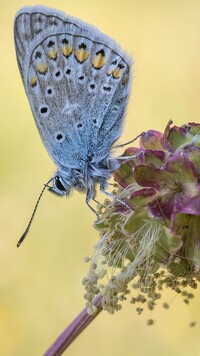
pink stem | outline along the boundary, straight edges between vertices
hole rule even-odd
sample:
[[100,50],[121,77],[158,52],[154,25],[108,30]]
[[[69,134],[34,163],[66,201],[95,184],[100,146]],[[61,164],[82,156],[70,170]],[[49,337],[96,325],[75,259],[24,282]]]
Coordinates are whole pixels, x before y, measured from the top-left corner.
[[85,308],[60,335],[43,355],[44,356],[58,356],[62,354],[66,349],[77,337],[96,317],[101,311],[102,309],[102,304],[101,306],[102,297],[100,293],[93,301],[93,306],[94,304],[97,308],[97,312],[93,315],[91,316],[87,314],[87,309]]

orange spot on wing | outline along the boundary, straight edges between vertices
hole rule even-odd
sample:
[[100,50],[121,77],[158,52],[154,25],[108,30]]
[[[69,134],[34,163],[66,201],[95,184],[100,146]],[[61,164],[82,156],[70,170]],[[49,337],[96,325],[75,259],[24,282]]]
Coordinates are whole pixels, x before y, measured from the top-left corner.
[[35,87],[37,84],[37,78],[35,76],[31,76],[30,79],[30,83],[31,87]]
[[55,60],[57,57],[57,51],[54,49],[50,50],[48,53],[47,51],[47,56],[51,59]]
[[121,68],[117,67],[119,68],[117,68],[114,70],[113,70],[112,74],[113,78],[117,79],[121,77],[122,73],[123,72]]
[[39,72],[41,74],[45,74],[47,72],[48,68],[48,67],[47,63],[40,63],[38,64],[37,64],[35,68],[37,72]]
[[75,56],[76,60],[80,63],[83,63],[87,59],[89,55],[89,51],[85,50],[87,49],[82,48],[78,50],[75,50]]
[[94,57],[91,61],[92,66],[96,69],[100,69],[105,65],[106,61],[105,56],[104,56],[100,53]]
[[73,50],[72,46],[68,45],[64,45],[66,46],[61,47],[61,53],[67,58],[70,56]]
[[109,76],[113,73],[114,67],[112,67],[108,70],[107,75]]

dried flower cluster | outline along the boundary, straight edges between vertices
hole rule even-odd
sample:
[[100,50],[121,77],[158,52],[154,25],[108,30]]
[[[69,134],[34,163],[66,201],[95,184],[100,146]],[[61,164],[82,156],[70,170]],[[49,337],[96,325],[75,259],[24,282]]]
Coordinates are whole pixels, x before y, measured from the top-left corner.
[[[83,281],[86,292],[84,297],[87,301],[88,311],[91,315],[94,311],[92,300],[98,293],[102,293],[102,308],[112,314],[121,308],[121,301],[129,298],[131,303],[136,304],[136,310],[139,315],[142,311],[144,302],[151,311],[160,297],[163,287],[168,287],[177,293],[182,294],[185,303],[189,303],[194,294],[187,291],[186,286],[196,289],[200,278],[200,124],[190,123],[181,127],[171,126],[173,122],[169,122],[163,134],[153,130],[145,132],[140,139],[140,148],[127,148],[118,170],[114,173],[116,188],[113,193],[118,199],[106,200],[103,205],[98,205],[98,212],[100,219],[93,224],[101,236],[95,247],[94,255],[91,259],[89,272]],[[163,307],[168,308],[168,304],[164,303]],[[154,322],[150,319],[149,325]]]

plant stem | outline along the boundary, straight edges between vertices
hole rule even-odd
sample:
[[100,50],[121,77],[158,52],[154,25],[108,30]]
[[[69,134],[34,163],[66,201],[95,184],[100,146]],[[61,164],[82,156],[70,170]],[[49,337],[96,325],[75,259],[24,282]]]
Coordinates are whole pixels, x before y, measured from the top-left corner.
[[101,303],[102,297],[100,293],[93,301],[93,306],[94,304],[97,308],[97,312],[93,315],[91,316],[87,314],[87,308],[83,309],[82,311],[72,322],[58,337],[45,353],[44,352],[43,356],[58,356],[62,354],[67,348],[78,336],[96,317],[101,311],[102,309]]

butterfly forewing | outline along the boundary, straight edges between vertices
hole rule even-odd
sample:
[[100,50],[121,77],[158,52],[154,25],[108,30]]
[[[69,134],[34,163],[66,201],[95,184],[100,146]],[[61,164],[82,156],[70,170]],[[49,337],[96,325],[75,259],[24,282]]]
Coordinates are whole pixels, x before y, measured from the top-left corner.
[[16,16],[14,29],[17,58],[21,75],[39,133],[48,152],[59,169],[66,167],[72,167],[81,169],[88,154],[92,152],[96,160],[108,152],[114,142],[120,136],[129,88],[130,74],[130,60],[127,55],[123,53],[117,44],[95,28],[77,19],[70,17],[55,10],[37,6],[22,8]]

